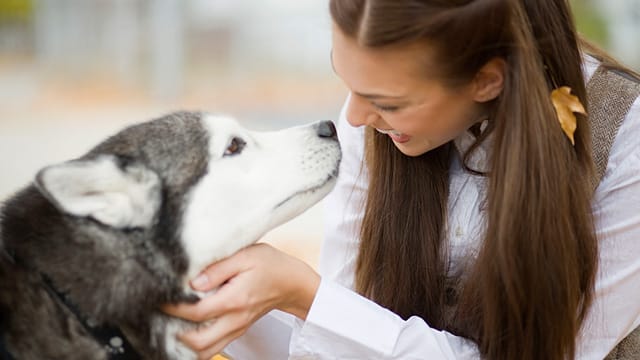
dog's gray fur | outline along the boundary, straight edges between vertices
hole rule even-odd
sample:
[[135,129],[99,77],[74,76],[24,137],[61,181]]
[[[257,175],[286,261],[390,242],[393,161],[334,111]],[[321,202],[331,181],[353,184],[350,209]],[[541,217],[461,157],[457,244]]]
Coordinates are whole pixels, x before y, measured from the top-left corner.
[[[203,127],[202,113],[181,112],[127,128],[102,143],[74,163],[105,158],[112,159],[122,172],[134,177],[152,177],[148,191],[159,195],[144,205],[151,213],[148,226],[139,224],[109,226],[91,216],[76,216],[66,213],[48,191],[43,174],[39,174],[35,182],[6,201],[0,213],[0,246],[5,252],[0,258],[0,303],[1,327],[10,352],[18,359],[107,359],[107,353],[84,329],[72,314],[42,287],[43,274],[85,314],[99,323],[118,325],[140,354],[149,359],[162,359],[189,355],[175,350],[173,354],[167,354],[167,343],[166,324],[169,320],[157,310],[160,304],[197,301],[198,297],[187,288],[190,259],[181,238],[183,219],[190,191],[208,172],[210,132]],[[211,261],[229,254],[211,254]],[[338,165],[327,177],[335,178]],[[269,229],[260,229],[260,234]]]

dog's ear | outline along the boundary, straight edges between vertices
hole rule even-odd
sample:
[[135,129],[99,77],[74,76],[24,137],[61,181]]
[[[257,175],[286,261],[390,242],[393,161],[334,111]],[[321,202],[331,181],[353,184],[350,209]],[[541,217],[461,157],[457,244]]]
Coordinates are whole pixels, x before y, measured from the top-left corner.
[[103,155],[89,160],[75,160],[47,167],[43,169],[37,174],[35,184],[40,191],[62,211],[71,215],[82,217],[90,217],[106,225],[116,228],[145,228],[150,226],[160,205],[160,180],[156,173],[142,165],[134,163],[120,166],[117,157],[108,155]]

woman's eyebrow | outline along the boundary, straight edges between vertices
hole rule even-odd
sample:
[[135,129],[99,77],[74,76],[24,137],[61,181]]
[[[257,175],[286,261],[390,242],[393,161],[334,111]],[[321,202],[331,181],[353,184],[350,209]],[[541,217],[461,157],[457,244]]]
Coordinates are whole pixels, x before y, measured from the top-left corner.
[[403,99],[406,97],[402,96],[396,96],[380,94],[368,93],[364,93],[356,92],[354,91],[353,93],[361,97],[362,97],[366,98],[370,100],[389,99],[395,100],[399,99]]

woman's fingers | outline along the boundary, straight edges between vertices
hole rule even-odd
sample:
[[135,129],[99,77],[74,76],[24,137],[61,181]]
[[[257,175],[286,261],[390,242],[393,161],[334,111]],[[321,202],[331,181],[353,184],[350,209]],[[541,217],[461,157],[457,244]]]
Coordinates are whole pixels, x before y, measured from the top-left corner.
[[203,271],[206,280],[193,280],[193,286],[198,290],[206,291],[216,288],[215,292],[205,297],[195,304],[182,304],[166,306],[162,309],[170,315],[200,323],[213,320],[209,325],[181,334],[180,339],[204,358],[208,358],[220,352],[229,342],[243,334],[250,325],[267,312],[275,308],[289,312],[304,319],[312,302],[320,280],[319,275],[310,267],[303,262],[288,255],[266,244],[257,244],[248,247],[231,256],[212,265]]
[[217,298],[224,294],[220,294],[223,287],[222,285],[241,271],[243,264],[232,256],[211,265],[206,269],[195,279],[190,282],[194,290],[205,292],[217,289],[219,290],[213,295],[205,296],[201,300],[194,304],[183,303],[175,304],[166,304],[161,307],[162,311],[170,315],[195,322],[203,322],[211,319],[220,312],[216,311],[217,302]]
[[206,296],[196,303],[194,304],[185,303],[171,304],[166,304],[161,307],[161,310],[165,313],[172,316],[195,322],[202,322],[213,319],[215,311],[215,307],[217,303],[214,298],[214,296]]
[[219,261],[211,265],[198,275],[195,279],[191,280],[191,286],[196,290],[206,292],[218,288],[228,280],[243,270],[245,266],[242,253],[240,252]]
[[194,322],[200,323],[214,319],[224,314],[234,310],[245,303],[238,301],[239,296],[233,294],[235,289],[231,287],[222,286],[214,293],[204,297],[198,302],[194,304],[183,303],[162,305],[161,310],[169,315]]
[[229,343],[242,335],[248,328],[252,322],[246,314],[240,313],[231,313],[215,321],[211,324],[191,331],[186,332],[178,336],[179,340],[198,353],[199,358],[208,359],[221,352]]

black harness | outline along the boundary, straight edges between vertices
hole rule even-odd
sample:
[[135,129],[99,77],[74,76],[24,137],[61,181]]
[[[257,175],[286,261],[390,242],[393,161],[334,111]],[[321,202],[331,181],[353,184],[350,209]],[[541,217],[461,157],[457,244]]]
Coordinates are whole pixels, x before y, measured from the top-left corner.
[[[71,300],[63,293],[57,290],[49,277],[41,273],[41,275],[45,289],[56,302],[67,309],[73,314],[83,327],[106,351],[110,360],[138,360],[143,358],[136,351],[118,327],[108,326],[102,324],[98,324],[89,317],[85,316]],[[16,360],[9,351],[4,336],[4,331],[0,331],[0,360]],[[2,249],[2,254],[11,263],[15,265],[17,264],[15,256],[10,250]]]

